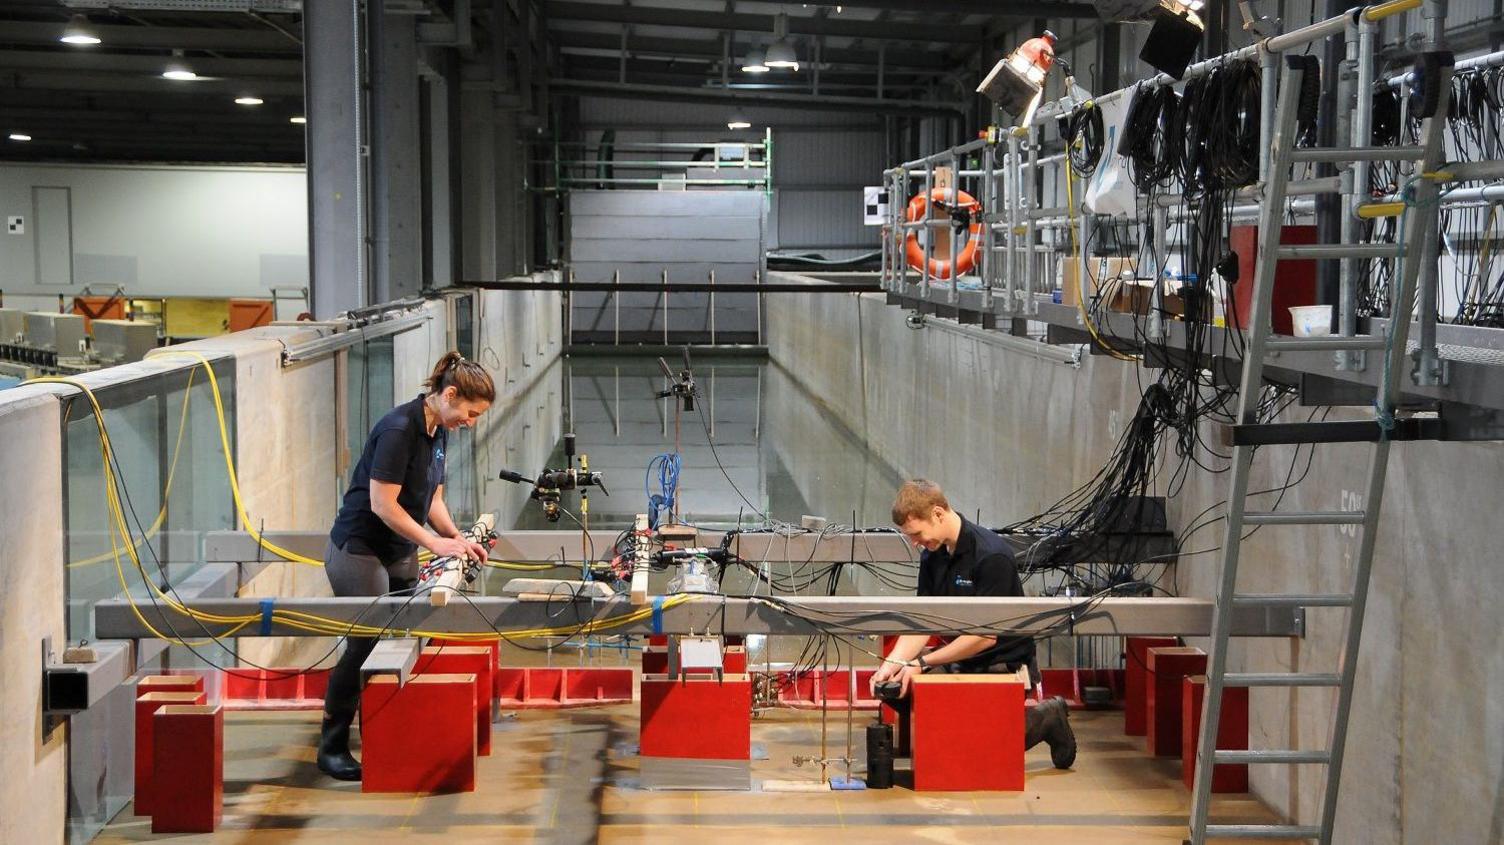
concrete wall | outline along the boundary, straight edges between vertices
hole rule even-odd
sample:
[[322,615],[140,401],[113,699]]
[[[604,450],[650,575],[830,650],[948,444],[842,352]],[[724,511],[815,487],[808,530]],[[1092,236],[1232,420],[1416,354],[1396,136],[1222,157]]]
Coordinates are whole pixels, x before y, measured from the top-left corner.
[[[1420,444],[1395,445],[1377,551],[1339,808],[1337,842],[1392,844],[1499,842],[1504,831],[1504,652],[1496,647],[1504,630],[1498,608],[1504,599],[1504,575],[1497,566],[1491,520],[1504,491],[1504,445]],[[1098,471],[1154,373],[1112,359],[1089,357],[1077,368],[1028,353],[981,332],[936,326],[914,331],[904,325],[904,312],[873,296],[783,294],[768,297],[768,336],[772,358],[849,426],[876,455],[905,475],[925,475],[942,483],[956,506],[996,524],[1035,514]],[[1333,528],[1264,528],[1244,546],[1241,587],[1249,591],[1336,592],[1348,589],[1355,540]],[[1334,693],[1329,690],[1253,690],[1250,736],[1255,748],[1326,748]],[[1229,656],[1232,671],[1335,671],[1344,619],[1339,610],[1310,610],[1304,640],[1238,641]],[[1301,482],[1278,504],[1281,509],[1357,509],[1367,466],[1365,446],[1322,447]],[[1309,824],[1318,818],[1324,768],[1259,766],[1252,773],[1255,792],[1276,809]],[[1226,477],[1193,468],[1183,489],[1169,501],[1172,527],[1181,532],[1199,511],[1226,498]],[[1214,594],[1220,559],[1211,553],[1183,556],[1168,588],[1196,597]],[[1306,470],[1307,450],[1261,449],[1253,490],[1269,489]],[[1221,545],[1219,526],[1184,539],[1186,554]],[[1272,507],[1271,495],[1251,499],[1251,507]],[[1293,409],[1288,418],[1305,420],[1311,409]],[[1159,488],[1162,492],[1172,466],[1161,468]]]
[[[41,711],[41,639],[49,635],[58,651],[66,636],[63,591],[63,534],[59,514],[62,497],[60,413],[58,403],[48,388],[22,387],[0,392],[0,429],[9,448],[0,449],[0,478],[26,481],[0,485],[0,708],[9,716],[0,721],[0,769],[4,786],[0,791],[0,842],[54,842],[60,840],[65,820],[66,726],[43,735]],[[35,502],[59,503],[49,512],[38,512]]]
[[[300,287],[308,285],[306,183],[302,167],[11,165],[0,169],[0,216],[23,218],[24,232],[0,231],[0,285],[10,306],[52,309],[58,294],[74,296],[85,285],[123,285],[129,294],[146,296],[267,297],[269,286]],[[51,269],[47,258],[39,268],[38,246],[62,243],[72,263],[65,271]],[[37,189],[67,189],[66,199],[54,205],[38,198]]]

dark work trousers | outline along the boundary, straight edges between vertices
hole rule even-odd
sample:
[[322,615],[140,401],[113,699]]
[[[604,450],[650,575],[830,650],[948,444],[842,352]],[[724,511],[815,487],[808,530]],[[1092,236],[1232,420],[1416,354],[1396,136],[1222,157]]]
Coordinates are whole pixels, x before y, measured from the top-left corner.
[[[898,716],[895,747],[908,751],[907,741],[912,704],[911,691],[910,696],[892,700],[884,699],[883,704],[893,710]],[[960,668],[960,664],[950,663],[935,667],[930,671],[940,674],[1014,674],[1025,664],[1017,663],[1000,664],[990,667],[985,671],[967,671]],[[1043,741],[1042,719],[1035,708],[1030,707],[1025,710],[1026,722],[1025,751]],[[1031,659],[1027,665],[1033,692],[1041,688],[1041,674],[1036,660]]]
[[[325,571],[336,597],[357,596],[410,595],[418,573],[417,553],[389,564],[384,564],[375,556],[350,553],[330,542],[325,548]],[[353,722],[360,700],[360,669],[376,643],[377,637],[352,637],[346,639],[344,651],[329,676],[324,707],[326,715],[347,724]]]

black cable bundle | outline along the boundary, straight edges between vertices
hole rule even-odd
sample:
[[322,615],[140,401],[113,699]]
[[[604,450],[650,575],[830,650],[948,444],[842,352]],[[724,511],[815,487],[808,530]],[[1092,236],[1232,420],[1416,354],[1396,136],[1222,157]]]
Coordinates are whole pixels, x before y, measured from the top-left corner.
[[1131,178],[1136,188],[1142,193],[1153,193],[1154,189],[1168,187],[1175,174],[1177,159],[1169,154],[1167,136],[1176,119],[1179,96],[1171,87],[1140,84],[1135,91],[1124,121],[1122,139],[1116,151],[1127,159]]
[[1105,132],[1101,109],[1094,104],[1089,102],[1071,114],[1066,121],[1066,141],[1069,158],[1073,170],[1078,176],[1087,177],[1094,173],[1102,157]]
[[1258,65],[1252,61],[1235,61],[1217,67],[1209,73],[1199,113],[1204,123],[1200,131],[1205,147],[1204,187],[1208,189],[1237,188],[1252,184],[1258,176],[1261,113],[1261,83]]

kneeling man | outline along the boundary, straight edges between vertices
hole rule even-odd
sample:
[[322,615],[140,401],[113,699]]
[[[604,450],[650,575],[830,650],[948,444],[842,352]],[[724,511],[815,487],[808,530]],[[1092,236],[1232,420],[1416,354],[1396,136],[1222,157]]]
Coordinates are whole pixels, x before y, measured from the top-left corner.
[[[1023,590],[1010,547],[997,533],[969,522],[952,508],[938,484],[918,478],[902,485],[892,510],[892,519],[908,540],[921,550],[917,592],[918,596],[1023,596]],[[899,698],[889,702],[899,711],[907,710],[910,680],[923,672],[980,673],[1014,673],[1027,666],[1031,687],[1037,689],[1040,679],[1033,638],[959,635],[926,653],[929,635],[901,635],[873,677],[873,685],[894,680],[900,684]],[[1076,745],[1065,700],[1057,696],[1026,710],[1026,750],[1043,741],[1049,743],[1053,765],[1064,770],[1074,764]]]

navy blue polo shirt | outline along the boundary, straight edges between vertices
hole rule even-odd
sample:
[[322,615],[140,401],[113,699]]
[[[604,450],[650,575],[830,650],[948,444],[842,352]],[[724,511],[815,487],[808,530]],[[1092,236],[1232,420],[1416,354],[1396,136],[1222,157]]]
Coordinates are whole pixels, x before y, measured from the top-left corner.
[[[921,553],[917,590],[919,596],[959,597],[972,596],[1023,596],[1024,592],[1010,546],[1002,537],[961,517],[961,528],[953,554],[943,544],[933,552],[926,550]],[[1004,664],[1027,664],[1035,655],[1034,640],[1028,637],[998,638],[994,646],[976,655],[957,662],[961,672],[1001,671]]]
[[371,509],[370,483],[372,479],[401,485],[396,499],[400,507],[420,525],[424,525],[436,489],[444,482],[447,431],[439,426],[431,437],[427,432],[424,411],[424,395],[396,407],[381,418],[371,430],[330,534],[333,545],[355,554],[375,555],[384,563],[393,563],[410,555],[417,547],[387,526]]

